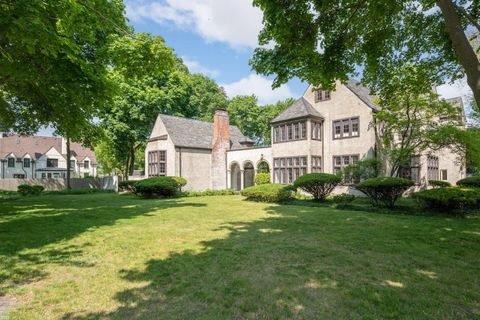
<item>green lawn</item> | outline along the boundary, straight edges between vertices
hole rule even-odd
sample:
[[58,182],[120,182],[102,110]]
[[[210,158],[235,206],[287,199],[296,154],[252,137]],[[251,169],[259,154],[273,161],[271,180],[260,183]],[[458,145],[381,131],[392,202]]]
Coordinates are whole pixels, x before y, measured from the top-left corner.
[[144,200],[113,194],[97,194],[80,196],[47,196],[0,200],[0,296],[16,302],[10,314],[12,319],[447,319],[480,319],[480,216],[470,216],[464,219],[415,215],[373,213],[370,209],[340,210],[326,206],[312,207],[245,202],[238,196],[199,197],[164,200]]

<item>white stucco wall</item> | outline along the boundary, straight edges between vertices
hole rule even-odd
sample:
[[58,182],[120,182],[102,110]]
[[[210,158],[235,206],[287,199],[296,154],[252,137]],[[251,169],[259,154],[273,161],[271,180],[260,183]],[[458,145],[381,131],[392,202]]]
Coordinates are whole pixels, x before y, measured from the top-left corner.
[[196,191],[210,189],[212,188],[211,183],[211,151],[206,149],[182,148],[176,148],[176,171],[175,175],[183,177],[187,180],[187,184],[184,188],[185,191]]
[[[175,147],[170,137],[168,135],[166,140],[160,140],[148,142],[145,151],[145,176],[148,177],[148,152],[158,150],[166,150],[166,172],[167,176],[176,176],[176,162],[175,164],[176,154]],[[160,117],[157,117],[157,119],[150,135],[150,139],[158,137],[164,135],[168,134],[164,125]]]

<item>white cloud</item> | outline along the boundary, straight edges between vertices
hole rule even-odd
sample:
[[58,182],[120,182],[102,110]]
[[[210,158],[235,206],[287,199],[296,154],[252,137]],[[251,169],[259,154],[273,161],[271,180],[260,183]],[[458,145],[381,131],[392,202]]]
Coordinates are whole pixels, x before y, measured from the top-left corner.
[[235,48],[251,48],[256,47],[258,43],[257,38],[258,34],[262,27],[262,13],[260,9],[253,7],[251,1],[245,0],[167,0],[160,2],[146,2],[142,0],[129,0],[126,6],[127,15],[131,21],[138,22],[145,20],[150,20],[159,24],[170,23],[174,23],[176,27],[184,29],[192,29],[201,36],[208,41],[213,41],[224,42]]
[[296,96],[286,84],[272,91],[272,85],[273,81],[265,78],[256,74],[251,74],[247,77],[243,78],[236,82],[221,85],[225,90],[229,98],[239,95],[251,95],[253,94],[258,97],[259,104],[263,105],[275,102],[289,98]]
[[184,63],[188,68],[190,72],[195,73],[200,73],[213,78],[217,77],[220,73],[219,70],[207,68],[194,59],[190,58],[186,56],[181,57]]
[[[458,80],[451,84],[445,84],[437,87],[437,93],[441,96],[446,99],[461,96],[465,99],[472,96],[472,92],[469,86],[467,85],[466,80],[462,79],[464,80]],[[469,101],[465,101],[463,102],[467,102]]]

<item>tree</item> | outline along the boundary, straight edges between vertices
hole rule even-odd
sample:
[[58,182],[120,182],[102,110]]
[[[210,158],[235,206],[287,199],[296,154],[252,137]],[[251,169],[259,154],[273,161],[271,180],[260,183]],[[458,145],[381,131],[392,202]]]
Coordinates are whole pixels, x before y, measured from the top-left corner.
[[382,109],[374,114],[376,125],[378,151],[381,157],[384,157],[390,168],[389,176],[397,176],[401,167],[408,166],[412,155],[421,154],[427,151],[433,151],[445,148],[453,149],[462,156],[465,152],[465,147],[462,128],[463,124],[458,109],[442,99],[431,90],[431,84],[426,73],[413,67],[407,67],[396,75],[394,81],[396,85],[386,88],[379,97],[377,102]]
[[466,150],[466,158],[467,172],[471,174],[480,175],[480,129],[473,127],[474,128],[469,128],[464,132],[463,141],[465,142]]
[[480,31],[478,20],[480,9],[480,3],[476,1],[430,0],[415,1],[411,0],[371,0],[321,1],[299,0],[294,1],[262,0],[254,0],[254,5],[263,9],[264,27],[259,36],[259,43],[263,46],[255,50],[251,65],[257,72],[268,75],[275,74],[274,87],[278,87],[292,77],[299,77],[315,85],[319,85],[327,89],[333,89],[336,79],[344,81],[350,76],[356,74],[359,67],[363,70],[363,81],[375,90],[383,89],[385,82],[389,83],[389,75],[384,70],[411,63],[429,72],[435,80],[434,84],[456,79],[462,76],[462,70],[466,74],[468,84],[472,90],[476,101],[480,106],[480,63],[471,44],[466,37],[467,30],[474,29]]
[[292,99],[288,99],[272,104],[259,107],[257,97],[253,96],[239,96],[232,98],[229,102],[227,109],[230,115],[231,123],[238,126],[241,131],[247,136],[253,139],[258,145],[265,145],[271,143],[271,126],[270,122],[278,115],[291,105],[295,101]]

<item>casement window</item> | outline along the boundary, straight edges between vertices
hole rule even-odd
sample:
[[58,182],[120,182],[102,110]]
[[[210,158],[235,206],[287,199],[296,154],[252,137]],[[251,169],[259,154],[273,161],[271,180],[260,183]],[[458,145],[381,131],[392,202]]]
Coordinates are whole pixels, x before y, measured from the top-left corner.
[[30,168],[31,163],[31,159],[29,158],[24,158],[23,161],[23,167],[26,168]]
[[15,167],[15,160],[17,160],[13,157],[9,157],[7,161],[8,161],[7,163],[7,167],[11,168]]
[[165,176],[166,174],[166,151],[164,150],[157,150],[155,151],[149,151],[148,154],[148,172],[149,176]]
[[307,159],[306,155],[301,157],[275,158],[274,161],[274,183],[283,184],[290,184],[294,182],[297,178],[307,173]]
[[340,156],[333,156],[333,173],[336,174],[342,171],[344,167],[349,166],[347,165],[353,164],[359,161],[359,155],[342,155]]
[[323,126],[321,122],[313,122],[311,123],[312,127],[312,139],[317,140],[322,140],[322,130]]
[[273,142],[275,143],[289,141],[301,140],[306,138],[306,122],[296,122],[292,123],[277,125],[273,127]]
[[323,90],[319,89],[316,89],[314,92],[315,100],[316,104],[318,102],[329,100],[330,100],[331,96],[330,91]]
[[442,170],[441,171],[441,179],[445,181],[449,180],[448,179],[448,173],[446,169]]
[[353,118],[338,120],[333,121],[333,138],[336,139],[349,138],[354,137],[358,137],[359,135],[359,117],[355,117]]
[[75,160],[70,160],[70,166],[73,170],[75,167]]
[[420,184],[420,167],[421,169],[420,160],[420,156],[416,155],[415,155],[410,158],[410,163],[408,166],[404,166],[399,169],[399,176],[402,178],[409,179],[413,181],[417,184]]
[[13,174],[13,178],[16,179],[25,179],[25,174]]
[[48,158],[47,161],[47,167],[52,168],[57,168],[58,166],[58,159],[54,159]]
[[90,165],[90,162],[87,160],[85,160],[83,165],[84,169],[89,169]]
[[312,156],[311,159],[311,172],[314,173],[321,173],[322,171],[322,158],[319,156]]
[[439,158],[435,156],[429,155],[427,158],[427,176],[428,180],[438,180],[439,178]]

